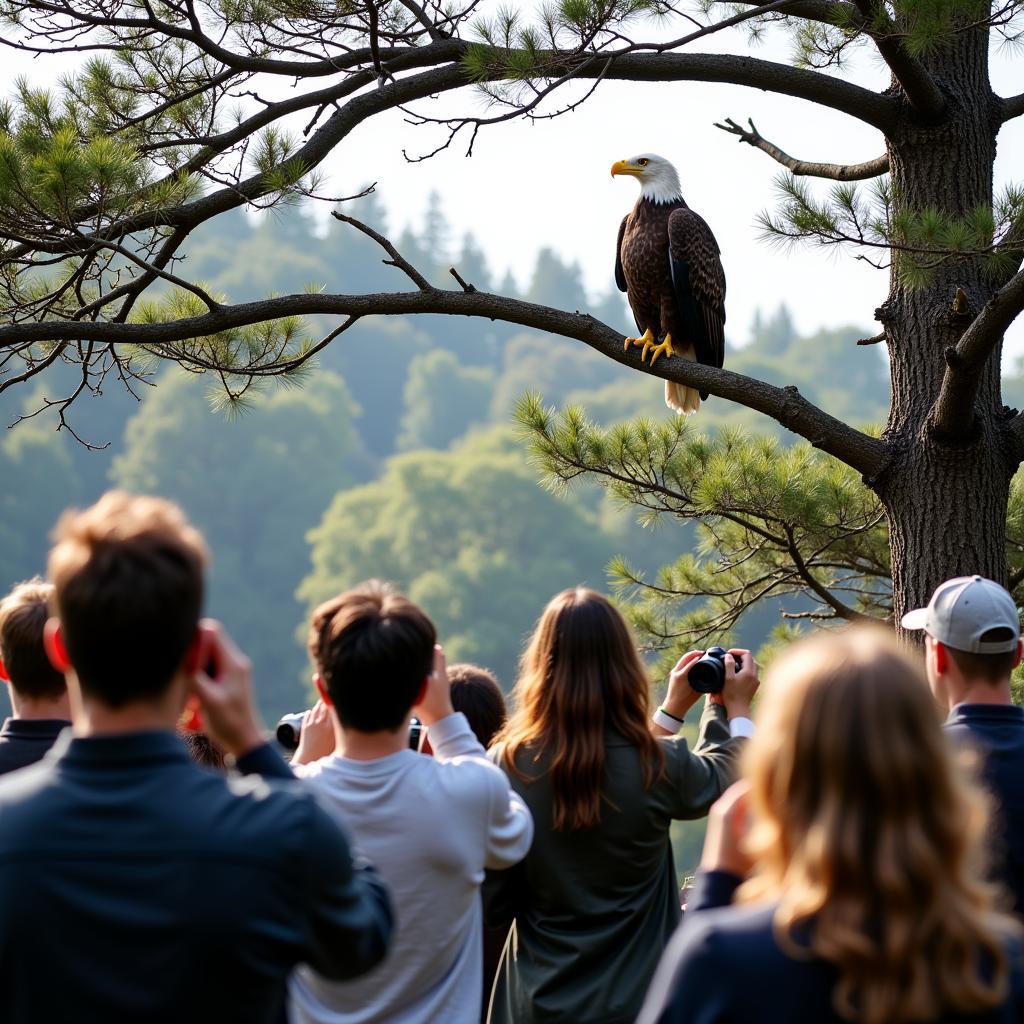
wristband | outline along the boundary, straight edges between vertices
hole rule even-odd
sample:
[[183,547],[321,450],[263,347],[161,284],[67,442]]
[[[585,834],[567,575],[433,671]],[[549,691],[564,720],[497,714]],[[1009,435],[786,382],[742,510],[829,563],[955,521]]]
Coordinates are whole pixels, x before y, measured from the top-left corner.
[[683,720],[676,717],[667,712],[663,707],[659,707],[652,717],[654,723],[672,733],[677,733],[684,723]]

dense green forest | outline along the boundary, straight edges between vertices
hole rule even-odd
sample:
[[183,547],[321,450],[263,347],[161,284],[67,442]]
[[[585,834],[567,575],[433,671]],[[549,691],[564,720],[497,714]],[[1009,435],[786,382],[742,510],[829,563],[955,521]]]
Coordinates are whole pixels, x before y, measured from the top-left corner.
[[[258,695],[268,719],[302,705],[306,697],[302,623],[312,602],[371,575],[394,579],[433,614],[452,659],[474,659],[490,666],[510,686],[523,636],[552,592],[579,582],[603,588],[608,559],[617,554],[652,570],[684,548],[691,533],[681,525],[643,531],[597,487],[583,487],[562,498],[541,490],[511,422],[512,405],[527,388],[554,404],[580,401],[601,424],[639,415],[665,416],[661,381],[620,367],[581,345],[497,324],[437,317],[363,321],[327,350],[299,389],[274,383],[230,414],[214,408],[215,381],[165,368],[135,397],[113,380],[101,396],[83,396],[69,414],[76,432],[100,451],[79,444],[45,411],[7,431],[0,444],[4,488],[0,572],[4,584],[42,570],[49,531],[62,507],[89,502],[109,485],[160,493],[178,500],[207,536],[214,557],[208,612],[224,620],[255,664]],[[189,272],[232,300],[338,281],[355,292],[402,286],[371,241],[341,224],[323,230],[300,209],[254,219],[238,212],[222,218],[190,247]],[[754,323],[748,345],[730,354],[731,367],[777,383],[794,383],[837,415],[868,423],[882,419],[887,399],[887,375],[880,349],[857,349],[855,327],[798,338],[783,307]],[[466,280],[561,307],[585,309],[627,330],[628,312],[618,291],[587,296],[578,266],[542,249],[529,280],[520,285],[507,275],[499,281],[472,235],[455,241],[436,198],[416,228],[403,232],[398,246],[443,285],[453,264]],[[764,433],[781,429],[770,420],[713,400],[700,413],[701,430],[739,424]],[[44,388],[5,393],[0,410],[6,424],[41,407],[61,382],[51,377]],[[385,228],[388,215],[372,194],[358,204],[358,217]],[[748,641],[758,644],[771,626],[777,610],[751,616]],[[310,323],[312,333],[334,325]]]
[[[637,416],[667,417],[660,380],[625,369],[581,345],[499,324],[439,317],[363,321],[326,350],[299,388],[274,382],[235,410],[217,409],[215,381],[165,367],[135,397],[113,380],[101,396],[84,395],[69,412],[70,422],[91,450],[57,427],[52,410],[23,421],[0,437],[3,515],[0,519],[0,585],[43,571],[49,532],[63,507],[89,502],[110,486],[164,494],[180,502],[206,535],[213,554],[208,613],[222,619],[254,662],[258,697],[268,721],[306,704],[309,694],[303,623],[312,604],[370,575],[394,580],[431,613],[451,660],[471,659],[489,666],[510,687],[522,641],[549,596],[578,582],[604,589],[608,560],[622,554],[639,569],[654,570],[692,544],[692,527],[672,523],[644,530],[595,485],[580,486],[563,498],[542,489],[512,421],[513,405],[528,388],[556,406],[578,401],[602,425]],[[229,213],[195,240],[188,257],[191,275],[235,301],[324,282],[363,292],[405,286],[371,241],[338,223],[323,231],[301,209],[259,218]],[[798,336],[785,307],[757,318],[745,338],[742,325],[731,325],[729,367],[778,384],[792,383],[835,415],[863,424],[882,422],[888,402],[888,374],[881,347],[857,348],[864,326]],[[443,211],[435,199],[417,229],[404,231],[398,246],[445,287],[453,264],[472,283],[563,308],[582,308],[626,331],[631,325],[623,297],[615,290],[587,296],[579,267],[547,249],[539,252],[529,281],[499,280],[474,237],[452,240]],[[712,399],[701,409],[697,430],[742,426],[759,433],[784,433],[775,421]],[[41,389],[10,391],[0,398],[0,413],[6,425],[43,407],[65,381],[52,376]],[[737,641],[757,648],[778,620],[778,607],[764,607],[747,614]],[[680,865],[694,863],[703,828],[689,824],[674,831]],[[387,213],[371,194],[354,213],[377,227],[387,226]],[[1007,400],[1024,406],[1024,377],[1007,380]],[[310,323],[313,334],[335,325]]]

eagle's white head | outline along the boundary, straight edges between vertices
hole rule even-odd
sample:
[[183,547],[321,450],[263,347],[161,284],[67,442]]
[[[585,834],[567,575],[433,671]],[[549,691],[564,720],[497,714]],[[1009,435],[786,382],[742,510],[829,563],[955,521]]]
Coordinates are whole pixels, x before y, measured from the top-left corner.
[[623,160],[619,160],[612,165],[611,175],[627,175],[635,177],[641,182],[641,196],[655,203],[666,203],[682,199],[678,174],[673,165],[667,159],[652,153],[645,153]]

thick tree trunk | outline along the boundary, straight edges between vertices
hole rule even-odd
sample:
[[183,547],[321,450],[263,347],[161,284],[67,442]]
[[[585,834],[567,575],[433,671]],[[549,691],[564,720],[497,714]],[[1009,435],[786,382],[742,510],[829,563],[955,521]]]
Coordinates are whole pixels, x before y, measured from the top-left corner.
[[[932,412],[946,370],[945,351],[956,343],[971,317],[953,307],[958,288],[966,295],[971,316],[982,308],[995,289],[981,260],[947,262],[937,268],[926,287],[910,288],[901,283],[894,254],[890,297],[877,314],[885,325],[891,364],[892,404],[885,437],[893,443],[894,459],[873,484],[886,509],[890,529],[896,621],[906,609],[923,605],[937,585],[951,576],[978,573],[1006,583],[1005,522],[1009,483],[1015,468],[1009,456],[1000,391],[998,346],[984,368],[974,407],[974,426],[968,437],[942,437],[934,428]],[[987,68],[987,32],[962,32],[952,48],[924,62],[947,98],[947,112],[941,123],[929,125],[909,114],[906,128],[888,140],[895,205],[900,209],[919,211],[931,207],[953,217],[992,203],[996,125]]]

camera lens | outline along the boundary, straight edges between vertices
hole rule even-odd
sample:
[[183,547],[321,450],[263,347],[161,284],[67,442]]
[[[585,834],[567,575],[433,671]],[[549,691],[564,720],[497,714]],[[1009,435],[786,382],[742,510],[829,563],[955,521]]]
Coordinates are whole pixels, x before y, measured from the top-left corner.
[[687,678],[690,686],[694,691],[702,693],[719,693],[723,689],[725,681],[725,673],[724,660],[727,652],[722,648],[717,646],[708,649],[702,657],[690,668]]
[[304,713],[300,712],[285,715],[279,721],[275,731],[275,735],[278,742],[285,750],[292,751],[296,750],[299,744]]

